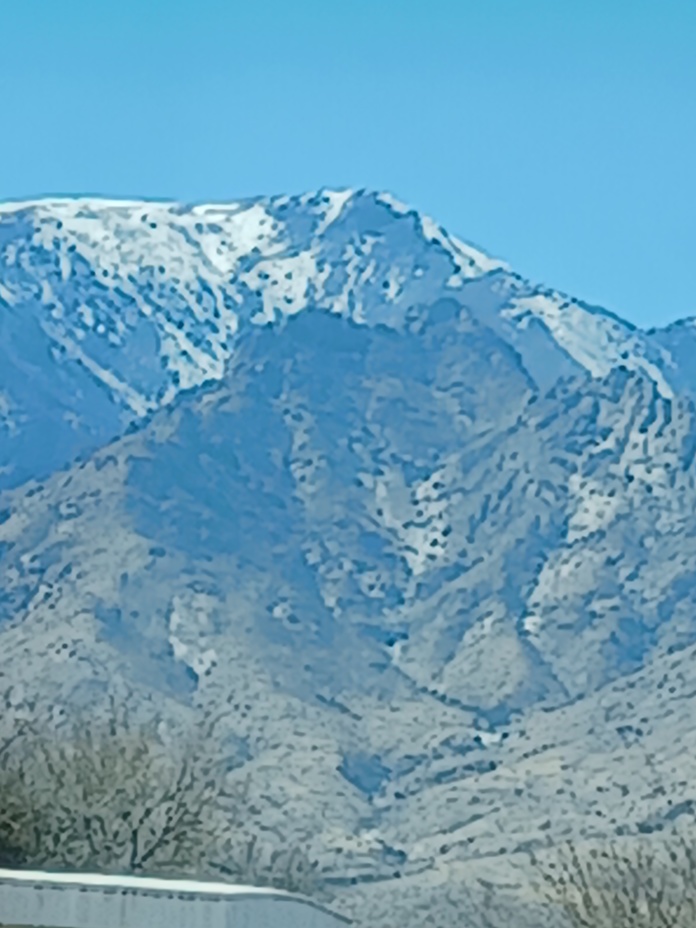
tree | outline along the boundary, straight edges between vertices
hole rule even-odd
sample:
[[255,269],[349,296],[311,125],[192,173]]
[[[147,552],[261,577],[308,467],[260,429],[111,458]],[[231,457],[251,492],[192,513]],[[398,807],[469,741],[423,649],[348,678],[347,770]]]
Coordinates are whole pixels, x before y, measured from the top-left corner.
[[244,784],[231,789],[227,783],[224,759],[216,754],[207,729],[179,747],[165,746],[158,736],[156,722],[130,730],[124,713],[106,726],[91,724],[70,728],[68,735],[37,733],[29,724],[0,746],[0,858],[8,865],[22,868],[218,878],[223,877],[310,894],[318,889],[316,866],[298,849],[289,850],[260,841],[253,829],[252,811]]
[[696,923],[696,848],[686,840],[678,838],[667,839],[662,845],[663,855],[657,852],[658,844],[650,848],[639,838],[632,838],[622,852],[614,843],[610,843],[602,850],[593,849],[584,855],[572,841],[560,849],[555,860],[541,862],[534,854],[532,861],[541,879],[542,894],[546,902],[562,910],[572,928],[692,928]]

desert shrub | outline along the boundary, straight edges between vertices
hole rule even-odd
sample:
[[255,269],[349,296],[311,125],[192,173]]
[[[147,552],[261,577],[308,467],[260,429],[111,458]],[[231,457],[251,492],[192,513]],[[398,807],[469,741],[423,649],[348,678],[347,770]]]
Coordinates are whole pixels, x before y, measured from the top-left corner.
[[635,838],[624,844],[622,851],[615,843],[608,843],[606,847],[583,852],[572,842],[559,849],[554,859],[541,861],[533,855],[533,863],[541,880],[540,888],[546,903],[561,909],[568,924],[575,928],[694,928],[696,924],[696,847],[683,838],[669,838],[663,841],[648,843]]
[[255,812],[248,798],[248,780],[232,788],[226,780],[226,766],[204,734],[176,747],[163,745],[155,724],[141,725],[134,730],[113,721],[109,726],[81,725],[69,729],[67,734],[36,732],[30,725],[0,746],[0,860],[6,866],[36,869],[226,879],[308,894],[318,891],[317,868],[300,849],[287,849],[267,835],[261,841],[254,829]]

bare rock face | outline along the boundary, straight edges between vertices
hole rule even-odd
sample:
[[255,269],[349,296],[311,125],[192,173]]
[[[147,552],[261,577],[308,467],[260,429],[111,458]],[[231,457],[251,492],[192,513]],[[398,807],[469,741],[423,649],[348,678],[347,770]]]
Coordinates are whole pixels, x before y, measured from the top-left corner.
[[[49,201],[0,207],[0,684],[4,695],[3,729],[28,715],[51,730],[85,715],[105,719],[116,701],[136,719],[159,718],[165,740],[215,719],[215,743],[234,781],[250,783],[253,826],[308,850],[347,911],[387,927],[384,900],[398,878],[405,899],[428,897],[467,861],[519,855],[548,842],[654,832],[693,811],[686,770],[696,757],[686,738],[693,714],[696,575],[696,414],[690,325],[646,334],[600,310],[535,286],[385,195],[324,191],[312,196],[186,208],[172,204]],[[669,784],[669,799],[645,786],[648,773]]]

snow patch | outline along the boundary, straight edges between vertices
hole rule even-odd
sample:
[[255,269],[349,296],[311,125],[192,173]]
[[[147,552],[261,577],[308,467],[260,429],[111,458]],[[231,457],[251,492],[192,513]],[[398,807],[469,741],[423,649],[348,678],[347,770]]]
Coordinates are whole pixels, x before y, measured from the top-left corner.
[[284,315],[294,315],[307,307],[310,281],[319,279],[316,255],[310,251],[303,251],[296,255],[261,260],[249,271],[240,275],[240,280],[259,295],[262,302],[262,310],[253,317],[252,321],[261,323],[274,321],[277,313]]
[[608,314],[587,309],[576,301],[564,298],[559,294],[539,294],[513,298],[501,312],[502,317],[516,324],[522,330],[534,319],[539,320],[545,325],[559,345],[594,377],[599,378],[605,377],[614,369],[620,367],[644,372],[656,383],[662,396],[671,399],[674,395],[660,369],[645,356],[642,335]]
[[339,217],[345,206],[355,194],[353,190],[334,191],[324,190],[321,197],[327,202],[327,206],[325,210],[321,221],[314,233],[315,237],[321,236]]

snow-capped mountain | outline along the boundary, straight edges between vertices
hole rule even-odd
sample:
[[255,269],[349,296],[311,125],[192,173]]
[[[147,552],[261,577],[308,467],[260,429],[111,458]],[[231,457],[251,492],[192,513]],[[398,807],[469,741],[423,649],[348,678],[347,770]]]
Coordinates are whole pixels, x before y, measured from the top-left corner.
[[370,325],[407,329],[412,309],[450,295],[518,352],[522,364],[541,389],[582,369],[599,378],[620,367],[646,372],[668,398],[675,387],[694,386],[687,351],[669,338],[650,337],[609,314],[524,281],[505,265],[449,235],[432,221],[385,194],[325,190],[311,196],[262,198],[231,204],[188,207],[170,203],[71,199],[8,203],[0,211],[0,486],[18,485],[33,474],[31,459],[44,461],[44,474],[117,435],[123,425],[166,404],[179,392],[222,377],[236,345],[252,325],[274,323],[313,306]]
[[[558,840],[656,831],[690,811],[696,632],[696,429],[695,328],[691,322],[645,333],[601,310],[532,284],[385,194],[323,192],[209,207],[71,199],[5,205],[0,211],[0,572],[0,741],[20,716],[52,730],[68,718],[106,718],[114,700],[136,718],[157,716],[172,737],[213,718],[232,782],[249,782],[253,832],[308,851],[357,923],[393,928],[395,904],[404,928],[418,928],[443,902],[441,886],[468,886],[460,864],[474,874],[503,873],[508,857]],[[672,797],[644,786],[646,754]]]

